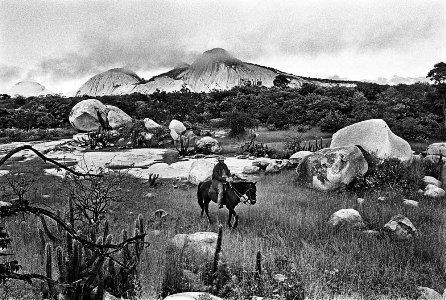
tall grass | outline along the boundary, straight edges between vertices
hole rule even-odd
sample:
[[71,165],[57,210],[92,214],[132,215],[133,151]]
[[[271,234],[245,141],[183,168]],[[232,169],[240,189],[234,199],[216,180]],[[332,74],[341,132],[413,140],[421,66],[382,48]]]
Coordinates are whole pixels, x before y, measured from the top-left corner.
[[[272,276],[279,273],[284,274],[291,280],[302,284],[307,297],[314,299],[333,297],[337,295],[350,295],[356,298],[372,299],[381,296],[392,298],[417,298],[417,285],[427,286],[442,291],[446,286],[444,250],[445,244],[445,209],[441,201],[432,201],[412,191],[389,187],[366,192],[364,206],[361,212],[370,229],[381,230],[383,226],[393,215],[401,213],[407,216],[419,230],[421,236],[413,242],[398,242],[383,234],[376,236],[365,235],[360,232],[333,230],[326,223],[332,213],[339,209],[356,207],[356,194],[344,192],[323,193],[295,185],[293,170],[276,175],[261,177],[258,183],[257,202],[254,206],[240,204],[236,210],[240,217],[239,227],[235,230],[224,227],[222,250],[223,259],[227,264],[230,276],[238,278],[232,289],[222,292],[221,296],[232,299],[247,298],[255,294],[259,296],[271,296],[278,291]],[[162,181],[160,186],[152,188],[137,179],[129,179],[123,183],[121,200],[113,205],[109,216],[112,231],[116,236],[124,228],[130,228],[136,215],[141,213],[149,220],[156,209],[163,209],[171,215],[171,219],[163,225],[158,233],[150,232],[149,239],[150,245],[143,255],[139,269],[142,288],[140,294],[145,297],[156,297],[161,294],[166,268],[171,267],[166,259],[169,238],[178,233],[191,233],[199,231],[218,231],[218,224],[226,224],[227,210],[217,210],[216,205],[211,204],[211,217],[215,222],[209,226],[206,218],[199,218],[200,211],[196,198],[196,187],[171,181]],[[33,218],[18,218],[9,222],[8,230],[14,238],[15,257],[24,265],[24,270],[40,270],[40,262],[36,252],[38,242]],[[62,192],[57,192],[56,179],[46,177],[43,183],[56,189],[51,198],[44,203],[55,208],[63,207]],[[263,289],[253,286],[256,254],[259,250],[262,254]],[[407,197],[420,201],[419,209],[403,207],[402,199]],[[154,199],[143,198],[148,191],[154,194]],[[378,196],[386,195],[386,202],[378,201]]]

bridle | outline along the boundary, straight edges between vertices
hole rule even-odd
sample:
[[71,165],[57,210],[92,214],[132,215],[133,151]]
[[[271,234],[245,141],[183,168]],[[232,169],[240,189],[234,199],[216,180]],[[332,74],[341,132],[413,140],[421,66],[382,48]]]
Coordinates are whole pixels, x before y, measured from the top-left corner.
[[245,194],[240,193],[240,192],[235,189],[231,182],[228,182],[230,187],[235,193],[236,195],[239,199],[239,201],[245,204],[248,204],[248,200],[250,205],[251,204],[252,206],[251,200],[253,200],[248,197],[250,196],[247,196],[249,191],[253,189],[251,185],[248,190],[246,190]]

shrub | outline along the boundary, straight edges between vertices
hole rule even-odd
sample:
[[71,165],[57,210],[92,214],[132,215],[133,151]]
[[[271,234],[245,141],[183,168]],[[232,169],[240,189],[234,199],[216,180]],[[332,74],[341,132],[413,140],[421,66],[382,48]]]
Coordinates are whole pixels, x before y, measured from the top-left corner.
[[346,118],[346,117],[335,111],[331,110],[330,111],[327,116],[326,116],[318,122],[320,126],[322,131],[333,133],[346,126],[347,125]]
[[256,120],[246,113],[245,113],[235,110],[232,111],[224,114],[226,124],[230,129],[229,135],[233,137],[238,137],[245,134],[246,132],[246,128],[251,128],[255,127],[259,124]]
[[288,115],[284,110],[280,109],[279,110],[275,110],[268,118],[267,123],[268,125],[272,125],[277,129],[281,130],[282,129],[288,129],[290,124],[289,125],[290,121]]

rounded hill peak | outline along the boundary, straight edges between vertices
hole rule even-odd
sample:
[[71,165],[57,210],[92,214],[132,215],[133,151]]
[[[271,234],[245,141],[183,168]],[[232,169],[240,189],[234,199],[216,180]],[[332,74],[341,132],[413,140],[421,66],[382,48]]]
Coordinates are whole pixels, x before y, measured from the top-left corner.
[[141,78],[137,74],[130,70],[122,68],[114,68],[94,76],[81,86],[76,95],[80,96],[85,95],[96,96],[111,95],[118,88],[124,86],[136,84],[141,82]]
[[197,66],[198,65],[206,65],[214,63],[224,63],[230,65],[242,63],[242,62],[233,56],[227,51],[225,49],[219,48],[213,48],[213,49],[205,51],[202,55],[197,58],[193,64],[193,65]]
[[111,72],[120,73],[134,77],[140,79],[138,75],[134,72],[128,69],[122,68],[114,68],[107,71],[105,72]]
[[52,92],[48,90],[44,86],[37,82],[33,81],[21,81],[17,83],[9,90],[9,94],[14,95],[18,95],[27,97],[32,96],[37,96],[42,95],[51,94]]

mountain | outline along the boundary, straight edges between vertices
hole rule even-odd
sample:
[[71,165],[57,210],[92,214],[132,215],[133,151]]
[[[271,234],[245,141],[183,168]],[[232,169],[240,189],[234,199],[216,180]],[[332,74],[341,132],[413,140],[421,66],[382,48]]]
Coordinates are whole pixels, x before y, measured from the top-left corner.
[[17,83],[8,90],[7,93],[8,94],[12,96],[17,96],[15,95],[27,97],[45,95],[49,94],[53,94],[54,93],[48,90],[42,85],[36,82],[32,81],[22,81]]
[[[135,92],[150,94],[157,90],[169,92],[178,91],[185,87],[193,92],[209,92],[213,90],[225,90],[230,89],[236,86],[247,85],[254,85],[272,87],[274,79],[279,75],[282,75],[290,81],[289,86],[294,87],[299,87],[304,83],[311,83],[323,86],[339,85],[350,86],[355,86],[354,82],[338,80],[320,79],[307,78],[286,73],[272,68],[241,61],[233,56],[225,50],[220,48],[216,48],[203,52],[191,65],[187,64],[182,64],[167,72],[153,77],[147,81],[138,81],[139,77],[132,72],[134,80],[130,82],[125,82],[126,77],[122,75],[113,78],[113,84],[109,83],[112,81],[109,77],[104,75],[114,71],[115,69],[99,74],[93,77],[83,85],[77,93],[77,95],[87,95],[91,96],[110,95],[114,94],[117,95],[127,94]],[[89,87],[93,84],[89,82],[94,82],[94,88]]]
[[135,85],[141,83],[141,78],[132,71],[126,69],[120,68],[115,68],[99,74],[92,77],[87,82],[83,84],[76,94],[77,96],[84,95],[98,96],[118,94],[125,94],[130,93],[134,86]]

